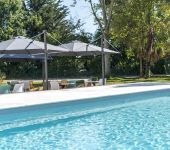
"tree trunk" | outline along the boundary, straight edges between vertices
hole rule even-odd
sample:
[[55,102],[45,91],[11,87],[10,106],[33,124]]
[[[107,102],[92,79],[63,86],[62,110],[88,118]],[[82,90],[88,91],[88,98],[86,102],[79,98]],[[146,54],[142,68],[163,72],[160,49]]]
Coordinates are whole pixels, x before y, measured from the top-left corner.
[[[100,7],[102,12],[102,17],[100,18],[98,17],[97,12],[95,8],[95,6],[93,2],[91,1],[93,0],[89,0],[89,1],[91,8],[93,14],[95,18],[98,23],[102,33],[104,37],[104,39],[108,40],[109,30],[110,32],[110,26],[112,19],[113,11],[114,1],[112,0],[107,2],[104,0],[99,0]],[[105,54],[105,75],[108,76],[110,75],[111,71],[110,72],[110,67],[111,63],[110,62],[110,56],[109,54]],[[106,42],[108,41],[104,41],[104,48],[109,48],[109,44]],[[106,5],[107,3],[107,7]]]
[[150,27],[148,33],[148,38],[147,38],[148,40],[147,44],[148,42],[147,47],[147,52],[146,65],[145,78],[149,78],[151,75],[151,70],[150,72],[151,64],[151,57],[153,45],[153,29],[154,28]]
[[140,58],[140,77],[143,77],[143,63],[142,56],[140,56],[139,60]]
[[[106,1],[104,0],[99,0],[101,5],[102,12],[103,22],[103,27],[102,32],[104,33],[102,33],[104,36],[104,48],[110,49],[109,48],[109,43],[105,40],[108,40],[109,39],[110,25],[112,19],[113,5],[113,1],[111,1],[109,5],[111,6],[109,7],[111,8],[107,9],[108,6],[106,6]],[[111,72],[110,66],[111,68],[110,58],[110,54],[105,54],[105,74],[106,76],[110,76]]]
[[[110,70],[111,65],[110,60],[110,54],[105,54],[105,75],[108,76],[111,74],[111,68]],[[106,39],[107,40],[107,36],[105,34],[104,37],[106,40],[105,39],[104,42],[104,48],[108,48],[107,49],[109,48],[109,44],[107,42]]]
[[149,69],[151,69],[151,65],[150,61],[147,61],[146,64],[145,77],[146,78],[150,78],[151,74],[151,70]]
[[143,25],[141,29],[143,29],[141,31],[140,44],[139,58],[140,64],[140,77],[143,77],[144,75],[144,70],[143,65],[144,61],[143,56],[144,58],[144,49],[145,45],[144,40],[144,28]]
[[110,55],[109,54],[105,54],[105,75],[108,76],[111,74],[111,68],[110,70],[111,65],[110,60]]

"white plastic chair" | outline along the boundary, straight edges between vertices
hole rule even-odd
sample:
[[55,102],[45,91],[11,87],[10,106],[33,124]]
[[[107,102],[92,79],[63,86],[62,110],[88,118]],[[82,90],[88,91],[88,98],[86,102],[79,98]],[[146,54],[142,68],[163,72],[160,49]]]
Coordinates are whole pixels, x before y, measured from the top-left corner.
[[24,92],[24,84],[23,83],[21,84],[15,84],[14,88],[13,89],[12,93],[20,93]]
[[59,83],[56,81],[50,81],[50,84],[51,90],[59,90],[60,88]]
[[[99,85],[102,86],[103,84],[103,79],[99,79]],[[104,83],[105,81],[105,86],[106,84],[106,77]]]
[[92,81],[91,79],[84,79],[85,85],[85,87],[93,86]]

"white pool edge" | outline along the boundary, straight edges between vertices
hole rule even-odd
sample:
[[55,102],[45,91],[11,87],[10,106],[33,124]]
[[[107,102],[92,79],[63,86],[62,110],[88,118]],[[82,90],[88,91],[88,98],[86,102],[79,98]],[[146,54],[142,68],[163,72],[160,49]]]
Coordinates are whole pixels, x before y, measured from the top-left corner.
[[0,95],[0,110],[5,109],[15,108],[22,107],[38,105],[43,104],[48,104],[52,103],[65,102],[77,100],[81,100],[93,98],[97,98],[101,97],[118,95],[134,93],[142,92],[159,90],[166,89],[170,89],[170,84],[162,83],[137,83],[132,85],[134,85],[135,86],[130,86],[133,84],[121,84],[104,86],[100,86],[84,88],[67,89],[63,90],[49,91],[31,92],[23,93]]

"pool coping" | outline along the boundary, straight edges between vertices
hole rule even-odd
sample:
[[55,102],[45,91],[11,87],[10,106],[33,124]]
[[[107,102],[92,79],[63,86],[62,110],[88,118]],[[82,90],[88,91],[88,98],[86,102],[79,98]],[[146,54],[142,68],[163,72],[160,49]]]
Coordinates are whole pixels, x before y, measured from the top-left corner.
[[170,83],[152,82],[139,82],[137,83],[121,84],[102,86],[91,87],[79,88],[69,89],[50,91],[44,91],[32,92],[22,93],[10,94],[0,95],[0,110],[14,108],[25,107],[37,105],[55,103],[72,101],[88,99],[92,98],[96,98],[109,96],[113,96],[127,94],[142,92],[159,90],[166,89],[170,89]]

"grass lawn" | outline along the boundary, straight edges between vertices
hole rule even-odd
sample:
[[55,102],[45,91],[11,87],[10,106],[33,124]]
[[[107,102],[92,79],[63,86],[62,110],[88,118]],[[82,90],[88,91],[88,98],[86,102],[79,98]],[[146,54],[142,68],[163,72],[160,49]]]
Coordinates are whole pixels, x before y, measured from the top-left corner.
[[143,82],[170,82],[170,77],[152,77],[147,79],[143,78],[134,78],[120,77],[111,77],[113,78],[109,78],[107,81],[108,84],[113,84],[128,83]]
[[[163,77],[152,77],[147,79],[143,78],[139,78],[135,77],[137,78],[132,77],[134,78],[130,77],[112,77],[107,80],[107,85],[113,84],[117,84],[130,83],[145,82],[167,82],[165,83],[169,82],[170,84],[170,77],[165,77],[165,76]],[[42,82],[38,81],[33,81],[33,86],[31,90],[32,91],[39,91],[43,90],[43,82],[41,81]],[[4,81],[4,82],[0,84],[1,85],[6,84],[6,81]]]

